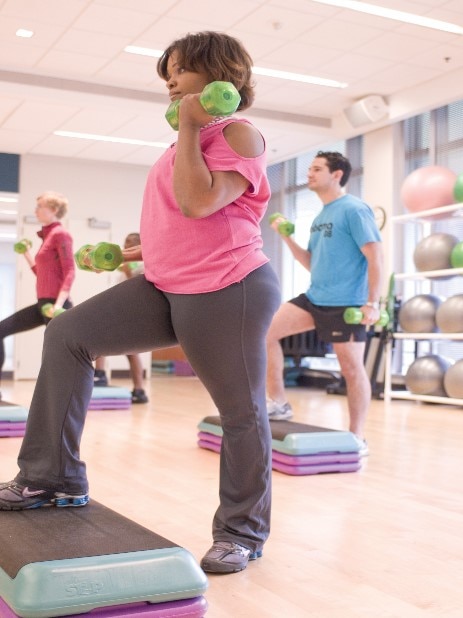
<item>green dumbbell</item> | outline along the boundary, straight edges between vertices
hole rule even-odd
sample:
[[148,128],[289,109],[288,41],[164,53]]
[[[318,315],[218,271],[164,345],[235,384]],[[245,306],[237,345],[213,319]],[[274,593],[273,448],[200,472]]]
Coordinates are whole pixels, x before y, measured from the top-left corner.
[[32,241],[25,238],[21,240],[14,244],[14,250],[16,253],[23,254],[32,247]]
[[[233,114],[237,109],[241,99],[240,95],[235,87],[232,83],[223,81],[214,81],[207,85],[200,94],[199,100],[202,106],[207,113],[213,116],[225,116]],[[167,121],[174,130],[178,130],[179,126],[179,107],[181,99],[171,102],[168,108],[165,115]]]
[[[363,313],[359,308],[353,307],[347,307],[343,314],[344,321],[348,324],[360,324],[363,318]],[[375,324],[375,325],[383,327],[387,325],[389,321],[389,316],[386,310],[382,309],[380,311],[380,316],[379,320]]]
[[57,316],[66,311],[64,308],[57,308],[57,309],[53,311],[54,305],[51,303],[45,303],[41,308],[41,312],[45,317],[52,318]]
[[285,218],[283,214],[277,212],[270,215],[269,219],[269,223],[271,224],[278,219],[283,219],[278,225],[278,230],[281,235],[285,236],[289,236],[293,234],[295,230],[295,225],[291,222]]
[[75,261],[78,267],[82,270],[94,272],[103,271],[113,271],[117,269],[123,261],[123,257],[121,248],[115,244],[105,242],[101,242],[95,245],[84,245],[74,255]]

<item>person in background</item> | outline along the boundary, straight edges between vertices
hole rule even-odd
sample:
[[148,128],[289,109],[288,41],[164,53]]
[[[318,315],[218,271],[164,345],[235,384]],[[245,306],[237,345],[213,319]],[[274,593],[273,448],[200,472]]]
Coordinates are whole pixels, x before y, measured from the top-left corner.
[[[324,206],[311,225],[308,249],[301,247],[289,236],[280,235],[296,260],[311,273],[311,282],[307,291],[283,304],[273,318],[267,337],[268,368],[267,373],[267,409],[270,420],[283,420],[291,418],[293,413],[285,394],[283,373],[284,361],[280,338],[316,329],[320,339],[326,343],[332,343],[346,384],[349,419],[349,430],[358,437],[360,455],[368,455],[368,448],[364,438],[364,428],[371,397],[371,386],[364,365],[366,326],[374,324],[380,317],[379,304],[383,275],[383,255],[381,238],[371,208],[359,199],[345,192],[344,188],[350,176],[351,165],[347,158],[337,152],[325,152],[319,151],[308,170],[308,187],[318,195]],[[360,307],[364,317],[361,324],[355,325],[344,323],[343,311],[350,306]],[[271,225],[277,232],[280,219],[276,219]]]
[[[42,227],[37,235],[43,241],[34,259],[30,246],[22,253],[36,277],[36,288],[37,302],[16,312],[0,322],[0,381],[5,358],[4,339],[9,336],[30,330],[49,323],[55,312],[72,307],[70,292],[75,276],[75,266],[73,254],[73,241],[71,235],[62,225],[61,220],[66,214],[68,210],[68,199],[63,195],[53,191],[46,191],[37,197],[35,213],[38,220]],[[49,303],[53,306],[46,315],[42,312],[42,307]]]
[[[202,106],[199,97],[205,86],[214,81],[230,81],[240,93],[239,111],[249,108],[253,103],[252,60],[242,44],[231,36],[216,31],[190,34],[171,43],[158,61],[158,73],[165,82],[171,102],[180,100],[178,139],[158,158],[147,178],[141,216],[141,247],[122,250],[125,262],[144,260],[145,274],[120,283],[82,303],[52,321],[46,331],[41,368],[30,407],[27,426],[18,458],[19,471],[14,480],[0,485],[0,510],[17,510],[47,506],[85,506],[89,501],[86,467],[80,456],[80,443],[94,380],[93,361],[100,356],[133,354],[179,344],[219,411],[223,434],[220,458],[219,503],[212,524],[213,543],[199,563],[207,573],[233,573],[245,569],[249,561],[260,558],[270,531],[272,455],[271,434],[265,401],[266,332],[281,301],[279,282],[263,250],[260,224],[269,203],[270,188],[266,172],[265,140],[255,126],[242,116],[211,117]],[[129,488],[122,493],[130,501],[146,499]]]
[[[129,362],[130,373],[133,384],[132,397],[131,396],[132,403],[137,404],[146,403],[149,401],[146,393],[144,389],[144,381],[143,366],[141,358],[139,354],[128,354],[127,358]],[[137,261],[135,262],[124,262],[119,268],[124,279],[129,279],[138,275],[143,275],[144,271],[143,262]],[[105,357],[99,357],[95,363],[95,367],[94,386],[108,386],[108,380],[105,369]],[[124,242],[124,249],[140,246],[140,237],[139,233],[130,233],[126,238]]]

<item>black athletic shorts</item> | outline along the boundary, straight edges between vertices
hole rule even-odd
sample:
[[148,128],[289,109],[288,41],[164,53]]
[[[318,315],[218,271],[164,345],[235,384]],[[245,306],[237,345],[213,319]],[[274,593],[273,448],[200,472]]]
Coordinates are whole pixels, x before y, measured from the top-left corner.
[[325,306],[313,305],[304,292],[298,296],[288,301],[311,314],[314,320],[315,326],[319,339],[327,343],[346,342],[352,340],[358,342],[362,342],[366,341],[366,325],[362,324],[346,324],[342,316],[347,306]]

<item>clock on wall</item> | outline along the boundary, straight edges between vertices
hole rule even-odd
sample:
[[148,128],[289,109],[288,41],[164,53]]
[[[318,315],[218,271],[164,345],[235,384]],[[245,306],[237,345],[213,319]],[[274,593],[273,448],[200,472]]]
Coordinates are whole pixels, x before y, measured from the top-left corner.
[[372,209],[374,214],[375,220],[377,224],[380,231],[385,227],[386,221],[386,212],[384,208],[380,206],[376,206]]

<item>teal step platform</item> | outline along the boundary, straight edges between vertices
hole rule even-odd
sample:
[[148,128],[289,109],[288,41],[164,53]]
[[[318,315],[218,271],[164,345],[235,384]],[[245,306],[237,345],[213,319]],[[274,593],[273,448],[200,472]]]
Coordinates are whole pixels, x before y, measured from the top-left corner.
[[106,410],[129,409],[132,404],[132,395],[130,390],[124,387],[104,386],[94,386],[88,409],[91,410]]
[[[290,421],[270,421],[272,437],[272,468],[277,471],[292,475],[305,475],[332,472],[357,472],[361,467],[361,459],[359,451],[359,443],[352,432],[336,430]],[[216,452],[220,452],[223,433],[220,416],[207,416],[198,425],[198,446]]]
[[24,436],[26,424],[26,420],[28,415],[28,410],[21,406],[13,403],[0,400],[0,437],[20,437]]
[[8,608],[21,618],[49,618],[87,613],[102,608],[117,608],[137,604],[157,604],[200,598],[207,589],[207,578],[191,554],[183,548],[92,500],[86,507],[61,509],[53,507],[11,512],[0,511],[0,596]]
[[27,420],[28,413],[28,409],[22,406],[12,403],[6,401],[0,400],[0,421],[13,421],[18,422]]

